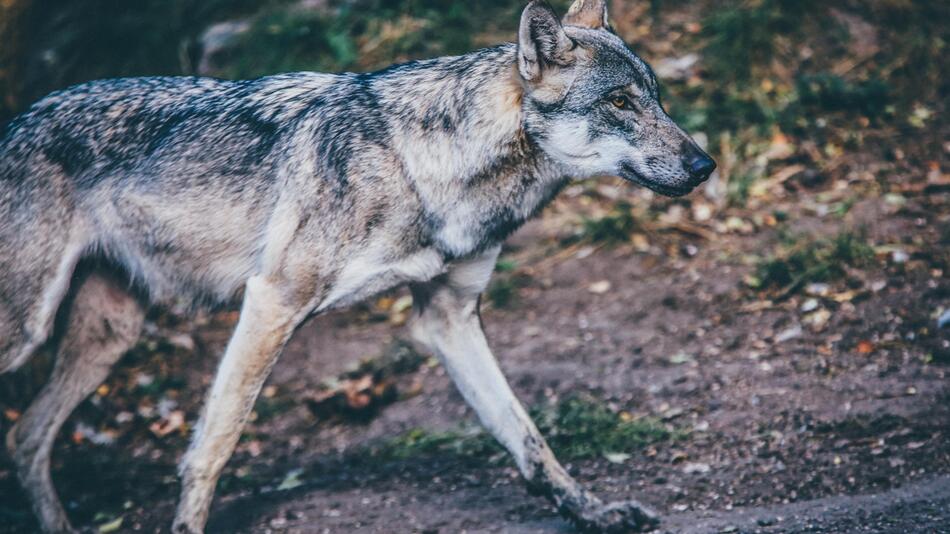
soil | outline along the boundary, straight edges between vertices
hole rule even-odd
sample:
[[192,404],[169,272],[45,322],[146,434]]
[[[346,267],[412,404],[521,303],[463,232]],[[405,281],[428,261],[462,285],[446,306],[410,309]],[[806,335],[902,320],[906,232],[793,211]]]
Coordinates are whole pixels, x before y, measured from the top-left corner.
[[[571,197],[514,235],[505,254],[517,262],[520,282],[516,298],[506,307],[485,306],[483,317],[488,337],[518,396],[530,405],[585,393],[630,416],[660,419],[681,437],[637,451],[620,464],[600,458],[566,462],[570,473],[606,499],[636,498],[656,508],[667,518],[660,530],[672,532],[950,532],[950,392],[947,361],[948,331],[936,329],[934,312],[947,305],[950,285],[941,268],[947,252],[948,194],[914,196],[898,211],[883,198],[866,197],[842,219],[824,218],[793,206],[808,204],[800,197],[786,206],[796,227],[831,236],[841,228],[865,227],[873,243],[902,245],[911,252],[907,261],[892,261],[888,255],[854,276],[864,280],[856,297],[820,298],[831,317],[823,327],[806,324],[801,309],[807,297],[799,292],[770,302],[744,285],[750,253],[766,254],[778,241],[777,231],[768,228],[749,234],[658,230],[648,233],[651,246],[562,244]],[[381,461],[365,454],[367,447],[414,428],[436,431],[473,423],[474,417],[439,366],[425,365],[406,379],[421,393],[399,400],[363,423],[315,417],[306,405],[321,381],[337,375],[361,358],[374,356],[403,331],[369,305],[316,318],[301,328],[275,368],[255,415],[220,483],[208,531],[212,532],[571,532],[547,503],[528,494],[510,461],[435,454]],[[159,359],[140,347],[69,421],[55,449],[53,477],[76,525],[99,525],[121,515],[121,530],[159,532],[171,522],[177,490],[174,466],[187,444],[187,427],[160,437],[137,418],[123,425],[110,421],[144,401],[129,394],[141,376],[169,377],[149,399],[170,398],[192,423],[236,315],[223,311],[200,324],[155,319],[165,330],[151,337],[174,340]],[[6,459],[0,466],[0,533],[31,532],[36,527]],[[4,377],[2,408],[22,411],[37,372]],[[77,435],[80,423],[120,428],[111,444],[96,444]],[[839,296],[857,283],[853,280],[831,284]],[[636,193],[635,202],[649,202],[650,194]]]

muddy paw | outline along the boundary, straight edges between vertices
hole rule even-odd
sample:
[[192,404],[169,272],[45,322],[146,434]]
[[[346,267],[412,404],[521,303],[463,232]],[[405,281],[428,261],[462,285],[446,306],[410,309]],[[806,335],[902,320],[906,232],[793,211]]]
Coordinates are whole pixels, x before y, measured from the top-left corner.
[[582,531],[602,533],[606,534],[640,532],[651,530],[659,524],[659,515],[647,507],[635,501],[620,501],[603,505],[578,520],[578,526]]

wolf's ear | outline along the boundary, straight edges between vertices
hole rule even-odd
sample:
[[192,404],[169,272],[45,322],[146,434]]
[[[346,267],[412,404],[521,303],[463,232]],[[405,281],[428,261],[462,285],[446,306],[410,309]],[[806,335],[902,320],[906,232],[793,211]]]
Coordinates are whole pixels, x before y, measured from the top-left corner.
[[592,29],[609,29],[608,21],[607,0],[575,0],[564,17],[562,21],[564,25],[574,26]]
[[528,81],[538,81],[541,77],[544,70],[552,66],[569,64],[571,60],[569,52],[574,46],[572,41],[567,35],[552,8],[544,0],[532,0],[522,13],[519,30],[518,59],[518,66],[521,76]]

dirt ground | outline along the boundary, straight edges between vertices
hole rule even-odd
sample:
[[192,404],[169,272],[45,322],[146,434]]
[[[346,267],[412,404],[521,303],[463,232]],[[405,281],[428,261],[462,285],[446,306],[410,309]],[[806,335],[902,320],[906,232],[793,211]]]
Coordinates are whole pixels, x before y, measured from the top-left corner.
[[[516,298],[504,307],[487,304],[483,316],[489,339],[519,397],[530,405],[583,393],[632,418],[654,418],[676,431],[676,437],[631,452],[617,464],[601,457],[567,462],[571,473],[606,499],[640,498],[669,517],[662,528],[672,532],[950,532],[950,391],[947,380],[947,330],[937,330],[934,313],[948,302],[950,284],[938,265],[947,254],[948,193],[911,196],[898,210],[883,198],[866,197],[843,218],[831,220],[793,207],[809,204],[808,195],[786,199],[796,227],[831,235],[841,227],[866,227],[870,242],[903,247],[908,259],[886,253],[857,276],[865,282],[838,282],[819,300],[828,322],[816,325],[804,292],[769,301],[743,285],[750,270],[744,255],[771,250],[779,237],[770,229],[748,234],[655,229],[648,244],[562,244],[573,197],[517,233],[505,254],[520,276]],[[299,330],[275,369],[251,424],[220,484],[209,528],[210,532],[570,532],[546,502],[527,494],[510,461],[436,453],[379,461],[366,453],[368,447],[418,427],[431,432],[473,425],[473,416],[438,365],[426,365],[400,380],[413,392],[363,422],[315,416],[308,404],[322,380],[339,374],[361,358],[375,356],[403,330],[368,305],[314,319]],[[54,454],[54,477],[75,523],[125,531],[162,531],[171,519],[177,490],[174,466],[187,444],[187,423],[163,432],[148,409],[180,411],[192,423],[235,314],[224,311],[196,326],[159,317],[150,337],[69,421]],[[0,532],[30,532],[34,524],[6,459],[0,466]],[[4,378],[7,418],[24,408],[24,397],[10,399],[42,374],[38,370]],[[648,193],[636,193],[636,202],[650,202]]]

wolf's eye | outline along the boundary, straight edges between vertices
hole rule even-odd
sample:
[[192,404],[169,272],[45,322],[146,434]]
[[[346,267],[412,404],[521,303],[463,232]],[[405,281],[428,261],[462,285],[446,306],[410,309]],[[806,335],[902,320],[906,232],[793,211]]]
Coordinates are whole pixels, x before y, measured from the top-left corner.
[[633,109],[633,105],[629,99],[625,96],[621,95],[613,96],[610,100],[612,105],[618,109],[625,110],[629,110]]

